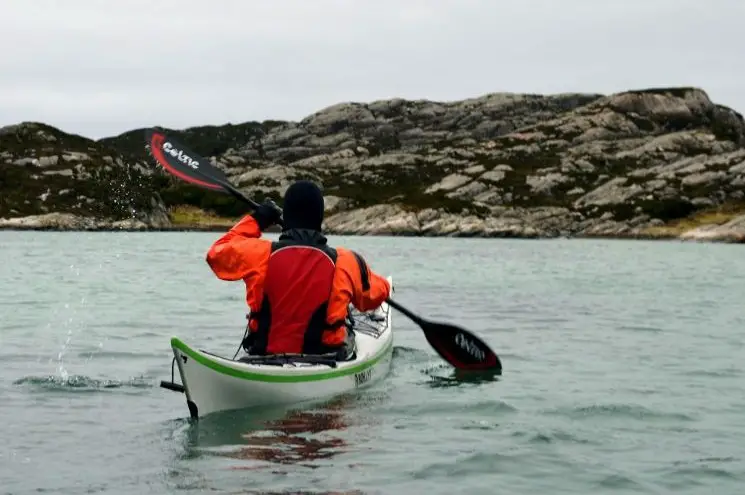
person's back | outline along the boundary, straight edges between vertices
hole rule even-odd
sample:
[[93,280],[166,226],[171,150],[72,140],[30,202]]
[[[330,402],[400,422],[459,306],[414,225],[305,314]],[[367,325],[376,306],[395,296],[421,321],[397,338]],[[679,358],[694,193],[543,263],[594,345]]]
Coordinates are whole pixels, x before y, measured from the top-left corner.
[[205,258],[215,274],[223,280],[245,280],[247,294],[246,298],[250,311],[250,353],[255,354],[271,354],[294,353],[318,354],[341,351],[341,355],[348,355],[353,347],[353,338],[345,324],[348,306],[351,302],[360,312],[376,309],[389,297],[390,287],[386,280],[369,269],[362,257],[347,249],[330,247],[321,231],[324,208],[321,190],[311,182],[301,181],[294,184],[287,190],[284,200],[284,229],[278,241],[273,242],[260,238],[262,232],[279,220],[280,211],[270,203],[263,204],[251,215],[245,217],[213,244]]

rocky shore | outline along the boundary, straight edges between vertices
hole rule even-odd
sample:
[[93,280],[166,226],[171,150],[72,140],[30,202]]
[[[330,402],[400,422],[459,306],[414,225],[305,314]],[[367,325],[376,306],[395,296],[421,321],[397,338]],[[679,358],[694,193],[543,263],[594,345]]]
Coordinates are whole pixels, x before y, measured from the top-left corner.
[[[327,232],[331,234],[510,237],[603,237],[745,242],[745,121],[735,110],[713,103],[702,89],[692,88],[665,88],[623,92],[611,95],[589,94],[535,95],[498,93],[456,102],[385,100],[368,103],[343,103],[319,111],[298,122],[271,121],[191,128],[173,133],[225,171],[232,182],[256,201],[269,196],[281,204],[281,195],[291,182],[302,177],[320,182],[327,195]],[[145,154],[142,129],[95,141],[38,123],[23,123],[0,129],[0,228],[72,230],[223,230],[247,211],[227,195],[196,189],[167,175]]]

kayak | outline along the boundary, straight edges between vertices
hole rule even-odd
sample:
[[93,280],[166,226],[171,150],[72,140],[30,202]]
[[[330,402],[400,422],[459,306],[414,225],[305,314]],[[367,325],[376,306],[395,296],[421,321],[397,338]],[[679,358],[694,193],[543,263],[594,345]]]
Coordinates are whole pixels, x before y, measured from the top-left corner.
[[171,338],[171,346],[182,384],[162,380],[161,387],[185,394],[190,416],[195,419],[216,412],[256,407],[279,406],[327,398],[369,387],[387,375],[391,364],[393,345],[392,323],[390,306],[386,302],[376,311],[361,313],[350,306],[348,326],[354,332],[356,348],[351,360],[339,361],[332,354],[324,355],[284,354],[280,355],[225,357],[189,346],[177,337]]

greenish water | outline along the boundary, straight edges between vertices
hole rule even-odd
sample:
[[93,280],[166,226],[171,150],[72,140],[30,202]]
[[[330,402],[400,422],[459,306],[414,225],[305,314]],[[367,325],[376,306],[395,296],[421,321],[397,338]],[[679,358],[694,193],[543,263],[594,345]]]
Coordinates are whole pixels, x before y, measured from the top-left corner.
[[372,389],[316,407],[223,416],[191,425],[183,396],[157,387],[170,373],[169,338],[174,335],[215,352],[233,355],[245,325],[243,284],[216,281],[202,259],[216,233],[0,233],[0,363],[0,493],[115,493],[306,493],[435,494],[548,493],[552,494],[661,493],[741,494],[745,485],[745,251],[739,246],[644,242],[571,240],[544,241],[333,237],[331,241],[360,250],[378,272],[394,274],[397,299],[426,317],[457,322],[483,336],[501,356],[505,374],[497,381],[461,381],[434,353],[416,327],[396,313],[396,346],[390,378]]

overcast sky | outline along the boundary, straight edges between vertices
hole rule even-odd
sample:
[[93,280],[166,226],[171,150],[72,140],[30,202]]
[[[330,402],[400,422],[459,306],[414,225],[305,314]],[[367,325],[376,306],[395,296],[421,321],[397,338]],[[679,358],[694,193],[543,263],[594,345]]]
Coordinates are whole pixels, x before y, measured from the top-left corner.
[[117,134],[133,128],[156,125],[180,128],[191,126],[273,118],[295,120],[340,101],[367,101],[394,97],[454,100],[500,91],[552,93],[573,91],[606,93],[639,87],[693,85],[704,88],[713,100],[745,113],[745,0],[336,0],[0,0],[0,126],[33,119],[94,138]]

